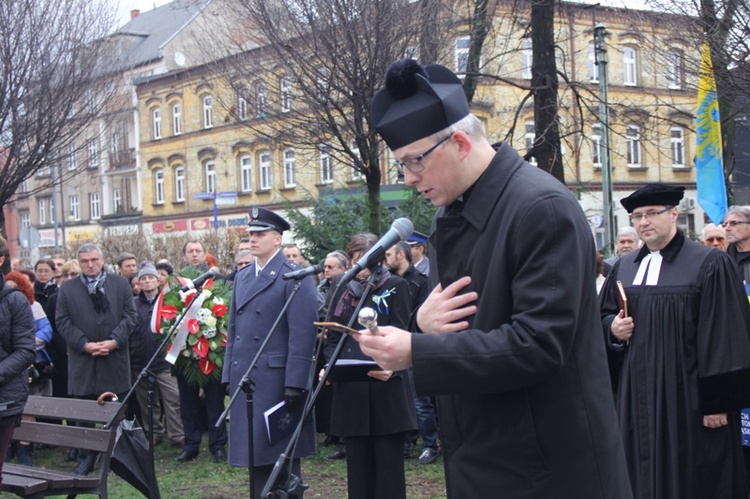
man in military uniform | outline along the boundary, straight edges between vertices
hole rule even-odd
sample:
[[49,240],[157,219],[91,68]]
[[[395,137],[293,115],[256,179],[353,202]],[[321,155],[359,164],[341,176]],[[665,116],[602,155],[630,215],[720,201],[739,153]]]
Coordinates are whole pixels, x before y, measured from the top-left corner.
[[[254,262],[239,271],[235,277],[228,329],[228,336],[222,381],[229,384],[230,391],[235,390],[284,307],[296,284],[295,280],[282,280],[282,274],[301,269],[298,265],[286,259],[281,251],[282,233],[290,228],[286,220],[272,211],[264,208],[251,208],[249,216],[250,250],[255,258]],[[317,295],[314,280],[304,278],[286,313],[275,330],[252,374],[252,379],[257,388],[254,397],[253,435],[254,439],[252,476],[255,493],[258,497],[272,471],[274,464],[287,445],[289,437],[270,444],[263,413],[284,400],[290,413],[305,402],[305,394],[310,388],[316,330],[314,323],[317,319]],[[230,428],[229,465],[247,467],[249,462],[246,403],[236,403],[231,409]],[[300,458],[315,453],[315,438],[314,425],[311,418],[305,426],[293,456],[293,474],[300,475]]]

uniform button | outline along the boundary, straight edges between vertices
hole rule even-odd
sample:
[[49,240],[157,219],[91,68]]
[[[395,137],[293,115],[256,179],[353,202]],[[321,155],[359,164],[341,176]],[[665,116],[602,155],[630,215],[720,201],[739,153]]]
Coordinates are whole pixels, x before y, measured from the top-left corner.
[[254,339],[255,341],[259,341],[261,339],[257,336],[255,336]]
[[241,309],[239,310],[238,311],[237,313],[239,314],[242,314],[243,310]]
[[256,314],[260,315],[261,313],[261,311],[260,310],[256,310]]
[[236,336],[236,341],[240,341],[240,336]]
[[239,365],[238,364],[238,361],[234,361],[233,364],[235,366]]

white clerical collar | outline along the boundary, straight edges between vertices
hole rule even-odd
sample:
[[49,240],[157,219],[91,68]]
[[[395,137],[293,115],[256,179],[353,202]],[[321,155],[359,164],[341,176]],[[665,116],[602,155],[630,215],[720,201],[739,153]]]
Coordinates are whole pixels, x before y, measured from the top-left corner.
[[638,286],[643,285],[644,278],[645,276],[645,285],[654,286],[658,284],[661,266],[663,258],[659,250],[650,253],[641,260],[640,265],[633,281],[633,286]]

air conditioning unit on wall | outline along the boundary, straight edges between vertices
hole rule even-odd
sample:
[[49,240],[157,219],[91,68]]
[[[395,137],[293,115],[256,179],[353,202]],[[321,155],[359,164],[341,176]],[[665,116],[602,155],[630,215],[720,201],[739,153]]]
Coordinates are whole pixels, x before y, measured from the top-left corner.
[[680,203],[678,207],[679,211],[690,211],[696,209],[697,201],[695,197],[685,197]]

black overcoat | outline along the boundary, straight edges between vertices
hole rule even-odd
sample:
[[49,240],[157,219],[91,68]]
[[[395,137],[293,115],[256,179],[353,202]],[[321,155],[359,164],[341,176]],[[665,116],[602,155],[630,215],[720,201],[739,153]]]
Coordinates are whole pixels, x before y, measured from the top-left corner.
[[[386,382],[376,380],[361,382],[346,382],[334,383],[334,391],[331,414],[331,433],[341,437],[358,436],[388,435],[417,429],[416,414],[407,371],[398,371]],[[408,283],[402,277],[391,276],[382,285],[378,287],[367,297],[364,305],[376,309],[378,325],[390,325],[405,328],[408,322],[411,309]],[[373,360],[362,353],[358,343],[348,336],[339,358]],[[351,316],[336,314],[336,306],[345,289],[338,289],[330,302],[332,321],[347,325]],[[340,334],[329,330],[325,348],[326,360],[330,359],[340,338]],[[335,290],[343,274],[333,277],[331,288]],[[357,329],[363,327],[355,322],[352,327]]]
[[430,238],[430,283],[442,282],[444,287],[463,276],[471,276],[472,284],[464,290],[478,292],[478,312],[470,318],[470,329],[453,334],[417,334],[412,336],[413,370],[418,394],[438,396],[440,426],[449,497],[577,498],[632,498],[611,391],[599,318],[595,285],[595,247],[589,224],[578,203],[565,186],[545,172],[528,164],[504,142],[478,181],[459,216],[447,216],[444,208],[437,212]]
[[[126,278],[108,273],[103,285],[104,291],[110,306],[104,313],[97,313],[82,277],[68,280],[60,287],[56,311],[56,324],[59,332],[65,339],[68,346],[68,378],[69,394],[76,396],[98,396],[104,392],[124,393],[131,388],[131,375],[129,349],[129,340],[137,319],[131,286]],[[98,342],[110,339],[115,335],[119,341],[119,347],[105,356],[95,357],[80,350],[82,338],[86,337],[90,342]]]

